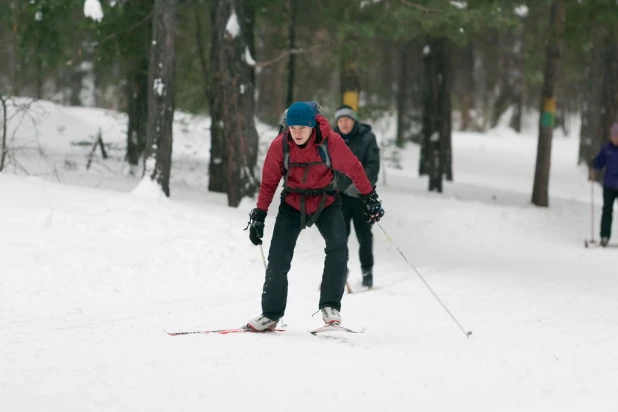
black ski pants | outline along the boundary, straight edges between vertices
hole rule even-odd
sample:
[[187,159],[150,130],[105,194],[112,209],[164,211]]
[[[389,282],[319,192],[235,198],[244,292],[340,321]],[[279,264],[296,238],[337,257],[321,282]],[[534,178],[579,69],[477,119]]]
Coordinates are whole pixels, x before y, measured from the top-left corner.
[[[262,297],[262,314],[270,319],[277,320],[284,316],[287,301],[288,285],[288,280],[287,276],[290,269],[296,243],[301,231],[300,218],[300,212],[289,205],[282,199],[276,219],[269,251],[267,268]],[[344,292],[346,266],[348,253],[345,228],[341,206],[341,201],[338,196],[335,202],[324,209],[319,216],[315,224],[325,241],[325,256],[319,308],[330,307],[340,310],[342,297]]]
[[351,223],[353,223],[354,228],[359,245],[359,257],[361,270],[371,270],[374,264],[373,247],[373,241],[372,226],[366,221],[367,219],[363,212],[362,204],[360,198],[351,197],[345,195],[341,195],[342,201],[342,207],[345,224],[346,238],[349,238],[351,231]]
[[611,232],[613,209],[614,200],[618,199],[618,189],[607,187],[603,187],[603,206],[601,222],[601,229],[600,236],[601,238],[605,237],[609,238],[611,236]]

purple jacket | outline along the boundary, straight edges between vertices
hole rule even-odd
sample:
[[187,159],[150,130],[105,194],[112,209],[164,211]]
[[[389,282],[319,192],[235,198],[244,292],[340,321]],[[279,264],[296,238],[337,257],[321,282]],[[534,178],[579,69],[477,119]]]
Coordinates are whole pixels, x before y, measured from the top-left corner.
[[606,142],[601,148],[601,149],[593,161],[593,169],[600,170],[606,167],[603,186],[618,189],[618,147],[610,142]]

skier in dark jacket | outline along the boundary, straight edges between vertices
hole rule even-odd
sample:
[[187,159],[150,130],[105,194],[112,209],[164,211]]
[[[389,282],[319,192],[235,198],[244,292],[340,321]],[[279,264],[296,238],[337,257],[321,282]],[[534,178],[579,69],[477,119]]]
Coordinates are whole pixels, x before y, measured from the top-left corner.
[[611,234],[611,230],[614,200],[618,199],[618,122],[613,124],[610,130],[610,139],[601,148],[599,152],[593,161],[591,173],[591,178],[594,178],[594,170],[600,171],[605,167],[605,174],[603,182],[603,206],[600,235],[601,239],[601,246],[606,247],[609,241]]
[[[373,223],[380,220],[384,213],[376,192],[366,176],[361,163],[353,154],[340,136],[332,131],[326,118],[318,113],[308,103],[296,102],[288,110],[286,116],[286,126],[270,145],[264,162],[257,206],[250,214],[250,239],[254,245],[262,244],[265,217],[280,182],[284,178],[284,188],[276,219],[268,257],[268,262],[262,296],[262,314],[246,323],[248,327],[257,331],[274,330],[286,309],[288,284],[287,275],[290,269],[297,239],[302,229],[315,223],[326,244],[319,309],[326,324],[338,324],[342,321],[339,313],[344,289],[348,252],[340,198],[336,187],[334,169],[342,172],[349,176],[359,189],[362,209],[366,220]],[[325,154],[323,145],[327,145],[327,158]]]
[[[341,136],[357,158],[361,161],[366,175],[372,185],[376,186],[380,167],[380,156],[376,138],[370,126],[358,121],[355,111],[349,106],[344,105],[335,110],[335,118],[337,126],[334,130]],[[352,220],[359,245],[359,257],[362,275],[362,284],[370,288],[373,286],[373,267],[374,263],[373,248],[373,235],[371,231],[372,226],[368,224],[362,213],[359,191],[350,178],[341,175],[338,179],[338,188],[341,193],[342,206],[346,228],[346,237],[349,238]]]

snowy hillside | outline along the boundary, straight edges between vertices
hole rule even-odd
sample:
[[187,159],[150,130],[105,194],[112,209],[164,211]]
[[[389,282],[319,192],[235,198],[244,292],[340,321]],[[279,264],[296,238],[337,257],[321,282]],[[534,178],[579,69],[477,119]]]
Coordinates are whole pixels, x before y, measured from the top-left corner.
[[[225,207],[225,197],[207,193],[208,119],[179,116],[175,131],[172,199],[163,198],[146,182],[141,184],[122,162],[124,118],[103,110],[63,108],[43,102],[38,131],[22,128],[14,135],[16,147],[38,139],[48,158],[33,150],[20,150],[16,158],[34,177],[12,169],[0,177],[0,395],[4,411],[127,411],[131,410],[286,411],[614,411],[618,402],[618,290],[617,249],[583,249],[583,239],[590,236],[590,186],[576,162],[578,139],[558,135],[554,141],[549,209],[534,208],[529,202],[536,149],[534,132],[520,137],[501,128],[485,135],[456,132],[453,140],[455,182],[446,184],[444,194],[427,193],[425,178],[416,177],[417,148],[413,146],[397,153],[399,169],[389,160],[386,185],[377,187],[387,214],[380,224],[472,336],[468,340],[377,226],[374,230],[376,265],[373,291],[343,295],[343,324],[354,329],[366,327],[365,334],[314,336],[307,332],[322,323],[317,311],[324,242],[315,228],[301,233],[292,265],[285,333],[274,335],[195,335],[171,337],[163,332],[238,327],[259,313],[264,270],[259,248],[252,246],[244,229],[253,201],[246,198],[238,209]],[[89,139],[100,127],[113,155],[84,170],[90,147],[70,144]],[[355,292],[361,292],[356,239],[350,238],[350,279]],[[278,201],[274,201],[266,222],[265,249],[267,253]],[[259,125],[264,148],[274,136],[272,128]],[[595,237],[600,216],[600,190],[596,190]]]

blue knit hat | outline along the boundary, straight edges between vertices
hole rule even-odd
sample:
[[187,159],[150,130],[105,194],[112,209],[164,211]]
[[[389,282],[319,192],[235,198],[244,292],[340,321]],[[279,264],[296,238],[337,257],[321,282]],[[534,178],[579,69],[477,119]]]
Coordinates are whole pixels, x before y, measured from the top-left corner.
[[304,102],[296,102],[289,107],[286,117],[286,121],[288,126],[304,126],[313,128],[316,124],[315,117],[315,112],[313,108],[308,104]]

